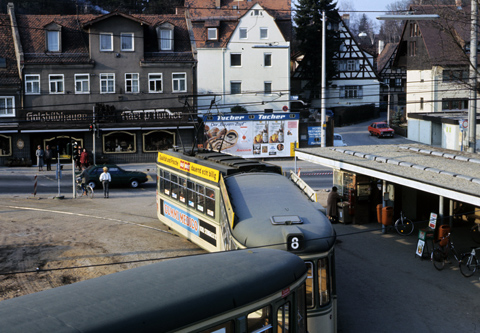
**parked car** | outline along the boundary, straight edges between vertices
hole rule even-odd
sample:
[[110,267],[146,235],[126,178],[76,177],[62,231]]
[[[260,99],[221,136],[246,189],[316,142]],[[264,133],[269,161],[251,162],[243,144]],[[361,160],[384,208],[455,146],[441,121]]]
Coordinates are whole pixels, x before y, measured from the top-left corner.
[[368,126],[368,130],[370,134],[371,135],[375,135],[378,137],[394,137],[394,130],[388,126],[386,122],[374,122]]
[[112,179],[111,186],[129,186],[133,188],[137,187],[148,180],[146,173],[137,171],[127,171],[116,165],[111,164],[109,165],[93,165],[87,168],[84,173],[85,179],[85,183],[89,185],[93,188],[100,185],[99,177],[103,171],[103,167],[107,167]]
[[333,141],[333,145],[336,147],[347,146],[347,145],[343,139],[342,135],[335,133],[334,132]]

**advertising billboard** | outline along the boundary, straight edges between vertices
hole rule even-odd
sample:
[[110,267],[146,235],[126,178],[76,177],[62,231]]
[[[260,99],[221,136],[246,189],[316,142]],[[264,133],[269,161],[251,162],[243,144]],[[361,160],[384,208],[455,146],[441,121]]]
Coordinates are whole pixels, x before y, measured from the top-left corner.
[[265,114],[231,114],[214,116],[210,115],[204,116],[205,130],[205,137],[204,148],[211,150],[249,158],[285,157],[294,156],[294,151],[295,143],[298,143],[299,121],[299,113],[267,113]]

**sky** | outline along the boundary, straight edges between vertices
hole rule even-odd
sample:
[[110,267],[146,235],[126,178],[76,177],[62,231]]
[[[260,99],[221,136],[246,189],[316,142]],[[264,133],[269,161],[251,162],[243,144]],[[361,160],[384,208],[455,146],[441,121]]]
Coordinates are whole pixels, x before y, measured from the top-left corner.
[[[358,18],[364,13],[373,21],[380,25],[381,21],[377,20],[376,17],[380,15],[384,15],[386,10],[387,5],[391,4],[396,2],[396,0],[337,0],[337,8],[341,9],[348,8],[353,8],[354,12],[349,13],[351,16],[355,14]],[[349,12],[341,12],[340,10],[340,15]]]

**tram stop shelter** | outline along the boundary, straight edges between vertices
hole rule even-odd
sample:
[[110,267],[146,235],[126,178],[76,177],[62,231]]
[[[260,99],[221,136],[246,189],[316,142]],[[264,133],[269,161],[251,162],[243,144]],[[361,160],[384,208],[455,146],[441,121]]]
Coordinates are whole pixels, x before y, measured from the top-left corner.
[[399,217],[401,212],[414,221],[428,221],[431,213],[438,214],[437,225],[452,224],[453,216],[463,216],[471,221],[480,218],[480,211],[476,211],[480,204],[480,155],[412,143],[412,144],[312,148],[296,149],[295,158],[333,168],[333,183],[350,207],[345,212],[351,215],[349,219],[354,223],[361,224],[377,221],[377,204],[393,207],[393,222]]

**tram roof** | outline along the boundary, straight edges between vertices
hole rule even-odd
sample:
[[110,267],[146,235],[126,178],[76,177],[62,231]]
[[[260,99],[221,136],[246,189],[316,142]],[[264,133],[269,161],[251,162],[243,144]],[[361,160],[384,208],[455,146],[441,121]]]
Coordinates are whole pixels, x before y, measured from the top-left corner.
[[3,328],[10,332],[149,332],[159,329],[164,332],[175,330],[256,301],[280,291],[299,280],[306,272],[305,263],[298,257],[285,251],[266,249],[252,249],[199,255],[170,260],[124,271],[0,302],[0,314]]
[[365,175],[435,194],[458,201],[471,203],[476,206],[480,206],[480,158],[478,154],[456,151],[419,144],[397,145],[375,145],[340,147],[313,148],[297,149],[295,155],[300,159],[327,166],[336,169]]
[[281,167],[271,164],[251,159],[245,159],[240,157],[219,152],[215,152],[204,150],[198,150],[192,154],[186,153],[180,150],[176,151],[172,150],[168,150],[163,152],[163,153],[195,163],[218,170],[225,176],[241,172],[260,171],[264,171],[282,173]]
[[[228,189],[230,198],[235,214],[235,223],[232,233],[237,240],[248,247],[257,247],[275,243],[275,248],[286,249],[286,233],[302,233],[306,244],[301,253],[316,253],[329,251],[332,247],[335,240],[335,232],[331,224],[323,213],[299,189],[295,184],[282,175],[271,173],[244,173],[224,178]],[[286,216],[298,216],[303,222],[298,224],[273,224],[271,218],[276,217],[281,218]]]

